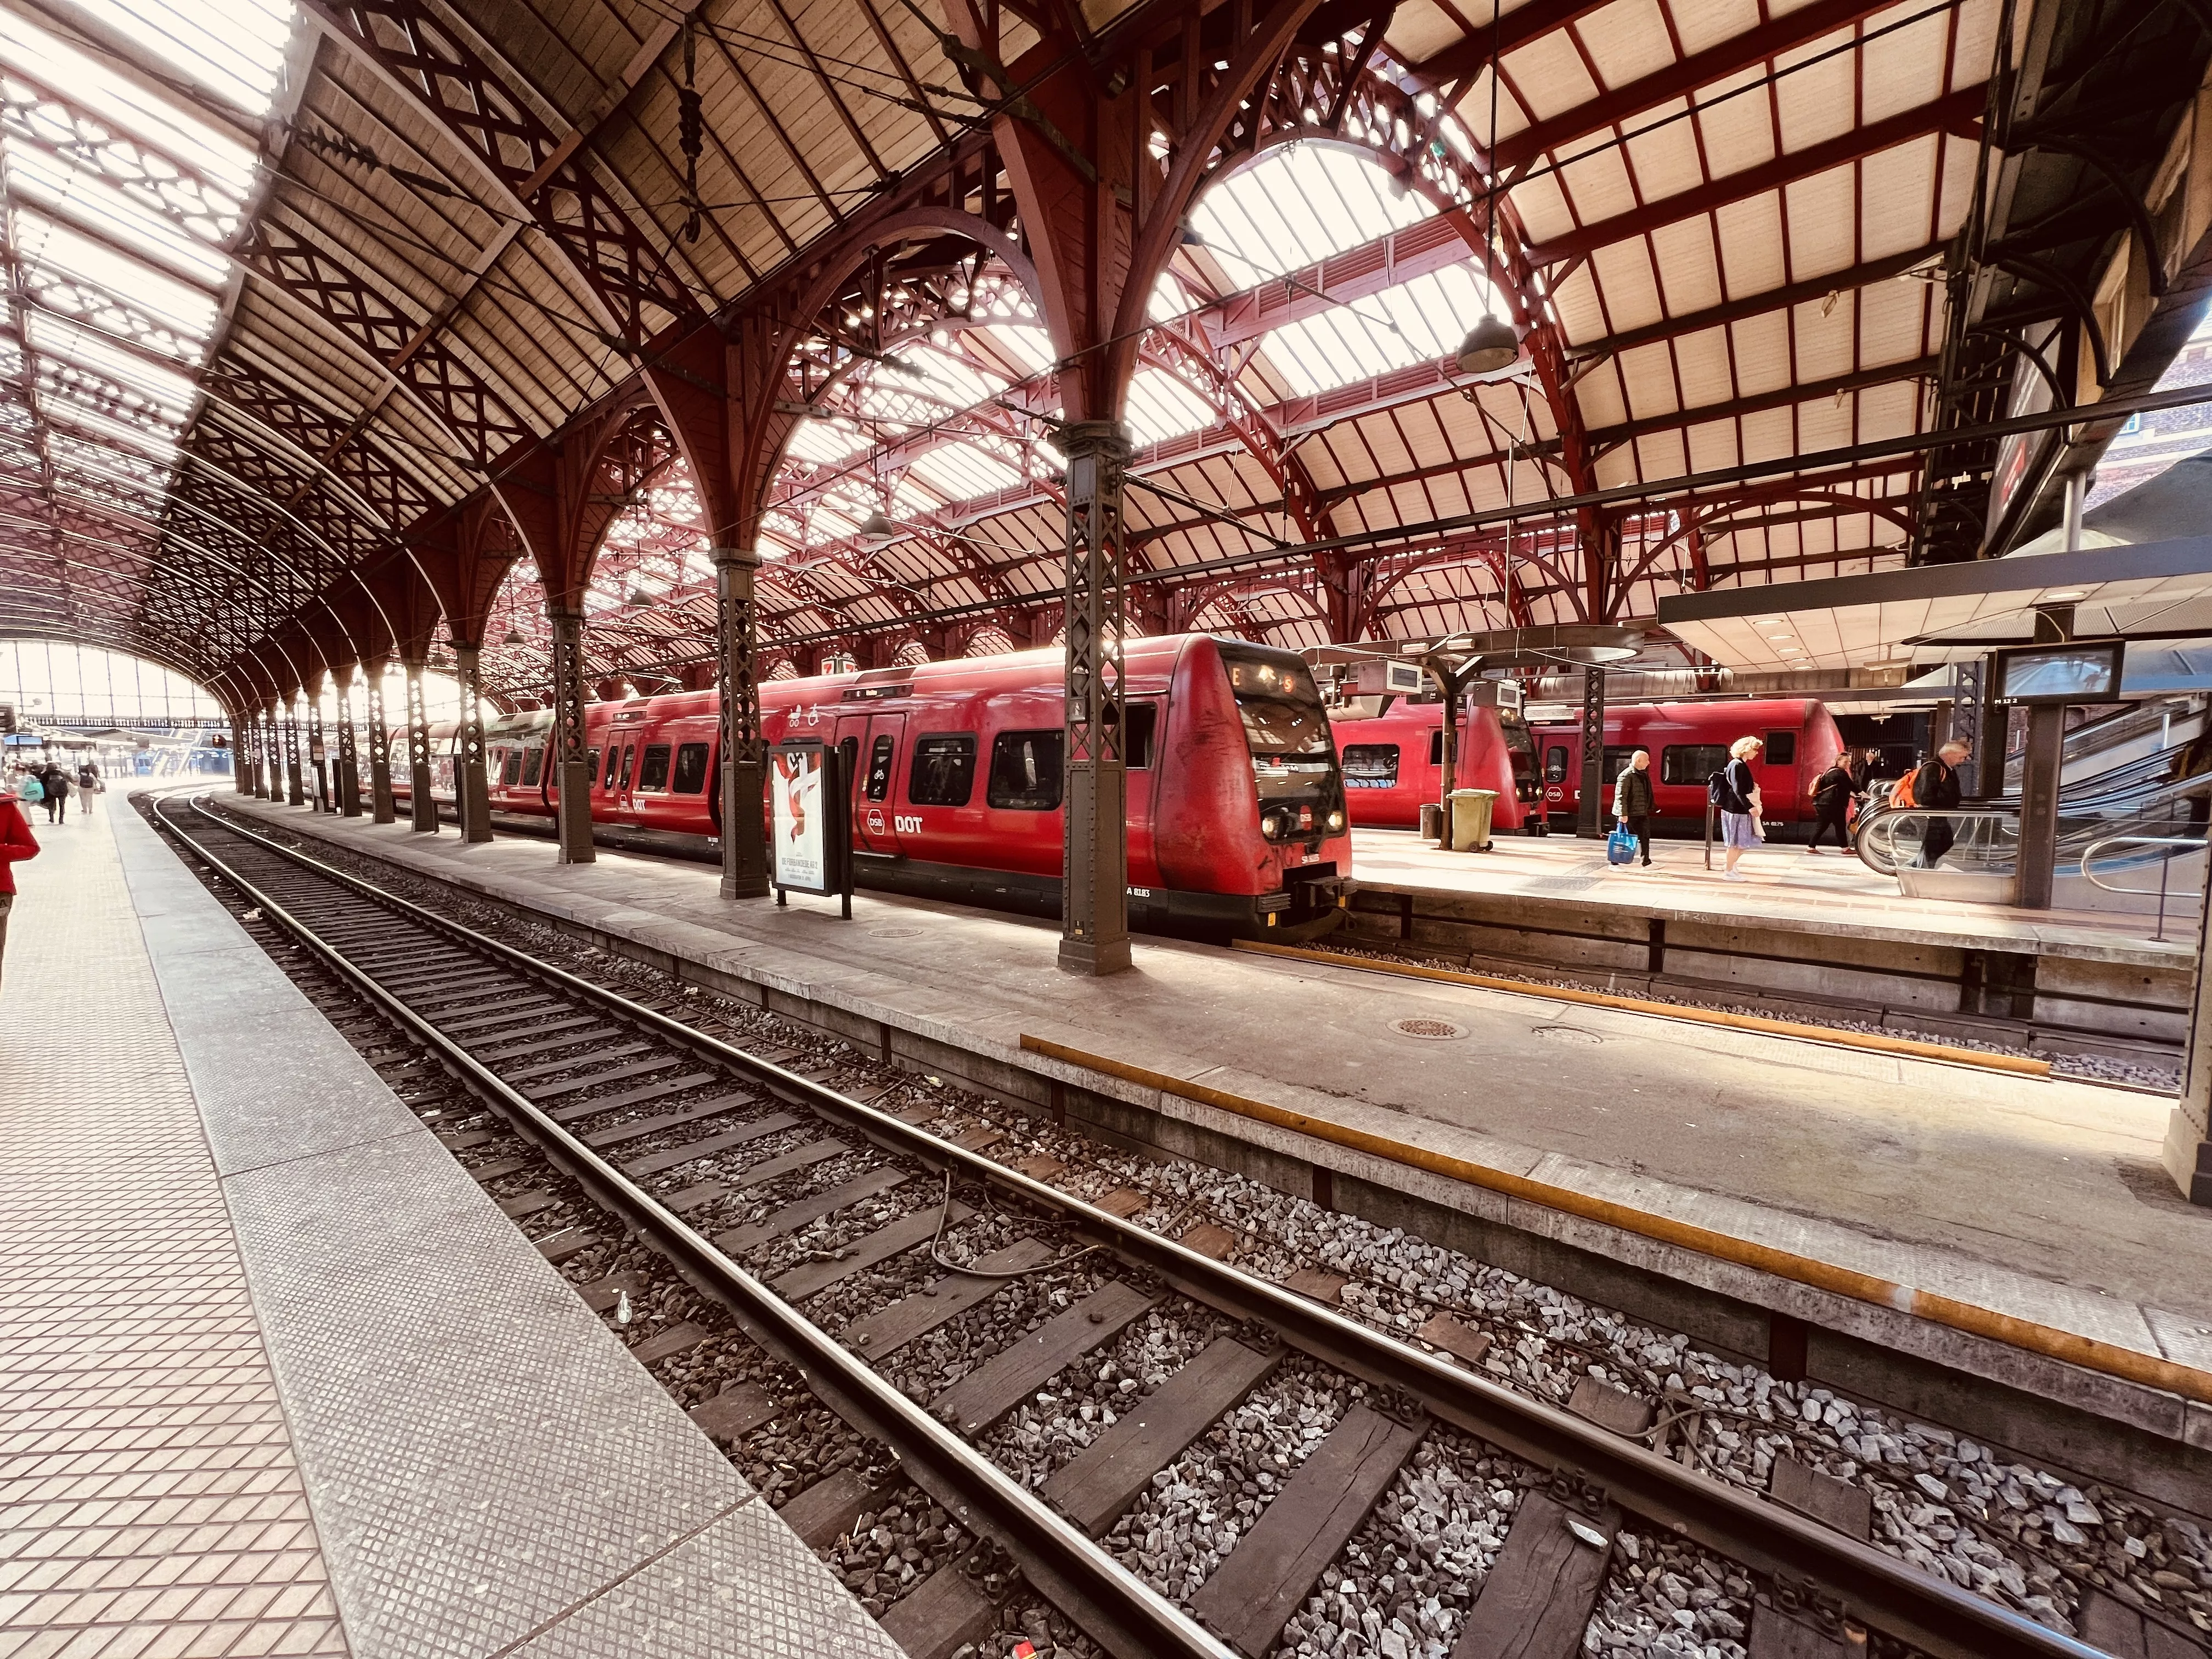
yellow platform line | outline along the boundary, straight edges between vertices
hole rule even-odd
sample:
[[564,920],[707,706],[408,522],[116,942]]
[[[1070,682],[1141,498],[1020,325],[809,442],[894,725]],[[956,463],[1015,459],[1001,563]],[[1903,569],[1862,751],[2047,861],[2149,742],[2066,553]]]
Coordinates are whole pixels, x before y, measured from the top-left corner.
[[1350,956],[1322,950],[1237,939],[1232,945],[1238,950],[1425,981],[1461,985],[1578,1005],[1602,1007],[1700,1024],[1711,1025],[2032,1077],[2050,1077],[2052,1067],[2048,1059],[1979,1052],[1931,1042],[1843,1030],[1762,1017],[1650,1000],[1569,987],[1550,986],[1412,963]]
[[2069,1364],[2212,1405],[2211,1372],[1812,1258],[1309,1115],[1024,1034],[1019,1040],[1023,1050],[1387,1160],[1877,1306],[1883,1307]]

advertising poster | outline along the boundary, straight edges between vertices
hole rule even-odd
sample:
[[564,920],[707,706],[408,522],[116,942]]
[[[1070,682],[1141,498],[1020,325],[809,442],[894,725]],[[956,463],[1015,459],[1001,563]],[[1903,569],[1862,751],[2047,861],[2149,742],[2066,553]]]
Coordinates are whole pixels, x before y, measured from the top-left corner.
[[772,751],[771,787],[771,835],[775,884],[782,887],[824,895],[831,890],[828,836],[830,815],[824,787],[825,749],[818,743],[778,745]]

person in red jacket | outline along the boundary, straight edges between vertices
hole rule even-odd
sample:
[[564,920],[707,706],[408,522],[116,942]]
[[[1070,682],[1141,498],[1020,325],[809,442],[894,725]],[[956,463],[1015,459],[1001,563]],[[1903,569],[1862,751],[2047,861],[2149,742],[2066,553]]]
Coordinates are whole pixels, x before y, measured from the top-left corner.
[[40,849],[24,813],[12,793],[0,793],[0,966],[3,966],[7,927],[16,890],[13,872],[14,862],[36,856]]

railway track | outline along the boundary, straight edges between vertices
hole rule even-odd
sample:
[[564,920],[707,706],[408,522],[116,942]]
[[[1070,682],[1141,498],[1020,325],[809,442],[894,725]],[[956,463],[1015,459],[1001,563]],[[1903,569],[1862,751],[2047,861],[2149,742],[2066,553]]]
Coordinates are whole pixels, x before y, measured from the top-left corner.
[[[1003,1548],[1030,1584],[1094,1643],[1119,1656],[1265,1654],[1292,1648],[1298,1623],[1378,1510],[1403,1502],[1412,1471],[1446,1441],[1478,1445],[1505,1501],[1480,1587],[1439,1650],[1455,1659],[1570,1659],[1613,1577],[1659,1540],[1711,1556],[1755,1589],[1741,1634],[1751,1659],[1847,1659],[1868,1641],[1938,1655],[2072,1656],[2100,1651],[1872,1547],[1863,1494],[1815,1471],[1778,1465],[1772,1498],[1700,1474],[1632,1438],[1632,1400],[1592,1381],[1571,1413],[1510,1391],[1479,1369],[1488,1339],[1442,1314],[1421,1330],[1434,1352],[1352,1321],[1312,1296],[1227,1265],[1203,1225],[1171,1241],[1109,1194],[1091,1203],[1049,1185],[1043,1164],[1009,1168],[983,1155],[981,1137],[947,1138],[838,1091],[469,929],[179,798],[166,799],[155,817],[204,866],[374,1006],[765,1349],[798,1370],[818,1401],[894,1455],[909,1479],[968,1530]],[[1156,1376],[1126,1371],[1085,1413],[1088,1434],[1036,1485],[1010,1465],[1003,1425],[1076,1365],[1088,1370],[1171,1305],[1179,1339]],[[1123,1563],[1160,1530],[1171,1468],[1199,1442],[1225,1448],[1226,1479],[1200,1497],[1206,1545],[1179,1605]],[[1018,1288],[1042,1283],[1052,1294],[981,1325],[992,1351],[965,1350],[941,1387],[916,1365]],[[2158,1659],[2202,1659],[2173,1625],[2123,1613],[2105,1647]],[[960,1581],[928,1600],[940,1571],[908,1596],[901,1627],[929,1636],[960,1625]],[[501,1200],[520,1219],[545,1195],[520,1193]],[[480,1131],[448,1139],[459,1154],[490,1138]]]

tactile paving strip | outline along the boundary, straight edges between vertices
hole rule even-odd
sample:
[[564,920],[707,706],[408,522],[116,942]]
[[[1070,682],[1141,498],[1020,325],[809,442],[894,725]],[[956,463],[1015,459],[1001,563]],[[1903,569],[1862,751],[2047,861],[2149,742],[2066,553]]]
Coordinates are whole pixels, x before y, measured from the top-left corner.
[[0,1656],[344,1655],[348,1650],[199,1117],[150,968],[105,817],[36,827],[42,855],[21,866],[0,1003],[0,1233],[9,1253],[0,1279]]

